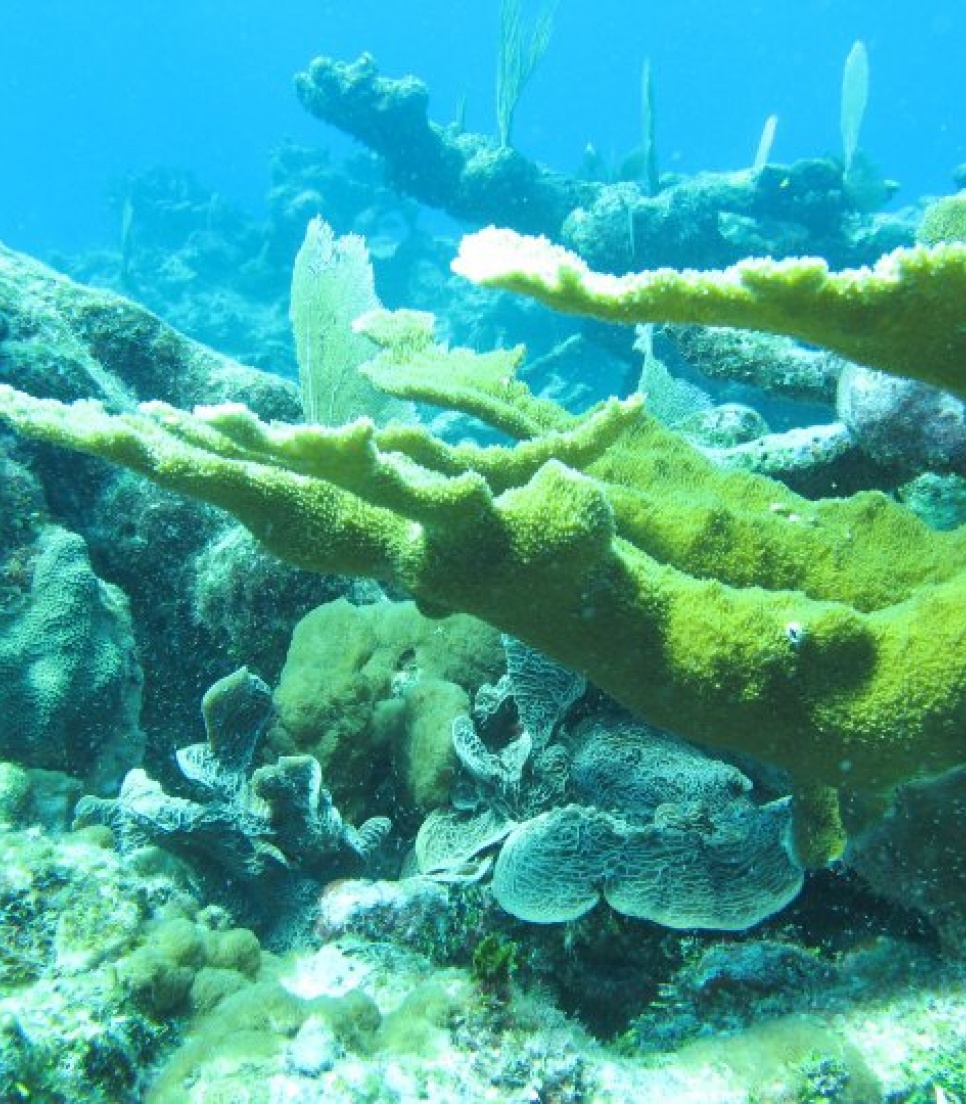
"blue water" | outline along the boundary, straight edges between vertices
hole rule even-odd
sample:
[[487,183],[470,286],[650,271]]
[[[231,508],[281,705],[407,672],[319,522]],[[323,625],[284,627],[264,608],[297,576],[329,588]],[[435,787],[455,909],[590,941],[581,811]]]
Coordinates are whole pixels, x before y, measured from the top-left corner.
[[[292,75],[318,53],[349,59],[369,50],[387,75],[418,74],[430,85],[432,116],[448,122],[465,93],[469,128],[492,132],[498,0],[345,0],[339,4],[304,0],[3,0],[0,42],[0,238],[15,247],[40,252],[116,240],[116,218],[105,201],[111,181],[160,164],[191,168],[202,183],[257,213],[267,187],[269,151],[284,138],[343,149],[343,139],[303,113],[292,90]],[[551,46],[519,109],[514,137],[517,148],[562,170],[575,170],[589,142],[607,159],[620,159],[638,140],[641,59],[651,57],[657,101],[657,136],[662,168],[685,172],[745,166],[753,157],[763,120],[774,111],[780,119],[773,157],[780,161],[839,150],[838,109],[842,63],[856,37],[867,41],[871,66],[871,96],[860,144],[901,187],[897,203],[952,190],[951,171],[966,158],[966,125],[957,73],[966,39],[966,4],[952,0],[912,3],[907,0],[666,0],[664,4],[618,0],[561,0]]]

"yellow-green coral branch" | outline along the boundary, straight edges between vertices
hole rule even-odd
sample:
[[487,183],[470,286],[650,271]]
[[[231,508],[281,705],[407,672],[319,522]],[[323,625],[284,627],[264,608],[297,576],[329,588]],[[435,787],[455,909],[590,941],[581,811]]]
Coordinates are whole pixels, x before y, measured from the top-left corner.
[[406,544],[408,523],[404,518],[365,503],[329,483],[282,468],[277,462],[254,460],[220,442],[214,447],[217,435],[208,423],[160,403],[145,404],[137,414],[108,415],[99,403],[83,401],[70,405],[35,398],[0,384],[0,417],[23,433],[43,441],[98,456],[135,471],[163,487],[225,509],[249,528],[270,551],[296,565],[315,570],[321,560],[329,563],[328,571],[371,575],[383,579],[398,575],[398,565],[390,562]]
[[694,576],[716,579],[734,587],[761,586],[773,590],[799,590],[814,598],[844,602],[862,611],[872,611],[905,600],[922,587],[945,582],[966,566],[966,527],[945,534],[933,531],[881,492],[865,492],[846,499],[811,501],[762,476],[722,470],[654,419],[643,419],[585,470],[606,483],[619,534],[651,557]]
[[[483,474],[496,493],[527,481],[547,460],[556,459],[578,470],[585,470],[642,419],[643,399],[638,395],[623,401],[611,399],[579,417],[567,416],[569,428],[549,431],[511,446],[480,446],[467,442],[451,445],[429,435],[423,429],[414,426],[392,425],[376,432],[376,440],[381,450],[400,452],[423,466],[451,476],[470,469]],[[424,392],[424,400],[439,399],[438,384],[435,393]]]
[[516,380],[516,373],[525,355],[524,347],[480,353],[466,348],[447,348],[435,342],[432,335],[433,315],[403,310],[391,312],[382,309],[368,312],[356,321],[355,328],[382,347],[382,352],[360,369],[365,376],[381,390],[399,398],[433,402],[442,381],[446,387],[447,407],[476,417],[513,438],[526,438],[552,430],[566,429],[575,419],[552,401],[536,398],[526,386]]
[[447,476],[473,470],[483,475],[495,494],[527,481],[544,461],[553,457],[605,483],[618,534],[651,557],[696,577],[715,579],[735,587],[762,586],[774,590],[801,590],[811,598],[841,601],[867,612],[903,601],[923,585],[943,582],[966,564],[966,531],[938,535],[880,493],[870,492],[846,500],[808,501],[769,479],[720,470],[685,441],[631,405],[613,406],[614,400],[578,418],[548,400],[537,400],[513,376],[517,359],[443,348],[433,342],[431,316],[419,315],[418,341],[412,337],[411,311],[377,312],[369,316],[368,326],[378,325],[385,350],[377,381],[397,393],[452,410],[470,411],[505,432],[516,409],[527,425],[518,427],[527,439],[513,447],[450,446],[414,426],[390,425],[375,435],[380,450],[402,452],[415,462]]
[[544,239],[491,228],[465,237],[452,268],[478,284],[522,293],[561,311],[627,324],[658,321],[730,326],[788,335],[832,350],[848,358],[880,370],[918,379],[966,397],[966,245],[958,243],[893,250],[870,268],[832,272],[821,258],[749,259],[720,271],[658,269],[620,277],[594,272],[576,255]]
[[[237,407],[203,409],[192,416],[153,403],[136,414],[110,416],[91,402],[65,406],[0,387],[0,417],[30,436],[111,459],[172,489],[229,510],[279,556],[305,568],[391,578],[434,607],[476,614],[580,671],[651,721],[708,744],[750,753],[789,770],[800,787],[837,784],[876,792],[917,773],[950,767],[966,758],[966,571],[954,548],[935,535],[937,554],[954,552],[936,583],[923,583],[903,600],[866,613],[846,603],[817,600],[795,590],[728,585],[664,562],[619,533],[616,484],[549,459],[529,479],[496,495],[482,474],[469,470],[451,479],[381,450],[365,423],[340,430],[265,425]],[[633,431],[589,465],[596,469],[610,454],[629,465]],[[858,511],[854,516],[856,548],[876,529]],[[791,522],[785,538],[793,546],[800,530]],[[760,563],[760,581],[768,583],[769,565]]]

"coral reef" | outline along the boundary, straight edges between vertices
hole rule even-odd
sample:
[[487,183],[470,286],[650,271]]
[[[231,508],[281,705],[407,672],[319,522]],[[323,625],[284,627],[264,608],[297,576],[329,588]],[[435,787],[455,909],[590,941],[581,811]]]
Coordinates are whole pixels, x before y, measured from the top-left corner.
[[[809,417],[824,413],[835,420],[773,432],[763,423],[736,441],[716,439],[719,421],[727,428],[742,412],[746,421],[761,417],[753,408],[740,406],[730,420],[734,404],[726,401],[705,411],[693,408],[689,416],[670,423],[661,414],[662,382],[642,377],[637,388],[646,394],[649,410],[697,444],[719,466],[771,475],[809,497],[846,494],[868,487],[888,489],[920,475],[962,471],[965,411],[961,400],[919,381],[901,379],[855,364],[825,350],[807,347],[789,339],[765,333],[714,327],[671,325],[661,329],[661,340],[673,356],[727,396],[737,394],[747,401],[772,405],[777,397],[804,405]],[[672,377],[670,387],[683,386]]]
[[913,380],[899,379],[852,364],[843,373],[839,383],[837,405],[839,416],[862,451],[883,468],[898,472],[902,477],[910,478],[923,472],[963,474],[966,470],[966,409],[962,401],[947,393]]
[[428,119],[428,90],[416,77],[384,78],[370,54],[348,63],[325,57],[316,58],[296,79],[296,89],[303,106],[316,117],[348,133],[384,159],[389,180],[401,192],[477,225],[493,222],[524,232],[545,234],[571,247],[593,264],[609,271],[625,271],[641,263],[711,266],[728,264],[748,254],[793,255],[808,245],[840,263],[864,263],[889,248],[910,243],[911,231],[884,218],[863,240],[849,231],[858,206],[845,183],[842,165],[830,159],[808,159],[789,166],[772,165],[731,173],[706,173],[684,180],[662,179],[657,196],[632,181],[610,183],[574,178],[552,171],[493,138],[438,124]]
[[427,119],[428,95],[427,86],[413,76],[397,80],[381,77],[372,56],[364,55],[349,65],[329,58],[318,58],[295,79],[299,100],[310,113],[346,131],[386,158],[390,181],[401,190],[430,205],[444,207],[454,215],[485,220],[514,213],[530,230],[546,231],[560,224],[582,195],[591,193],[595,187],[559,176],[541,168],[508,147],[501,147],[493,140],[440,127]]
[[829,405],[834,403],[840,375],[848,362],[825,350],[804,346],[789,338],[761,332],[711,326],[675,325],[662,328],[663,332],[691,365],[708,378],[750,385],[769,395]]
[[618,912],[675,928],[745,929],[788,903],[800,891],[802,871],[790,853],[790,809],[787,801],[756,814],[750,806],[722,811],[698,809],[662,812],[646,825],[586,806],[570,805],[537,815],[512,831],[502,846],[494,871],[494,894],[503,907],[520,918],[539,923],[568,921],[582,915],[603,898]]
[[[140,722],[152,768],[159,771],[173,744],[184,743],[195,729],[199,693],[233,664],[248,663],[273,682],[279,675],[292,625],[304,612],[335,594],[353,591],[352,583],[299,572],[254,549],[216,512],[88,460],[67,464],[56,453],[4,437],[0,454],[0,582],[11,613],[23,604],[38,553],[36,542],[42,525],[56,523],[84,537],[95,575],[125,592],[144,681]],[[187,406],[211,394],[250,402],[270,418],[299,418],[301,409],[296,388],[288,382],[245,367],[182,336],[143,307],[108,291],[83,287],[25,255],[0,247],[0,376],[44,396],[99,398],[111,409],[126,410],[158,391]],[[115,780],[138,761],[137,740],[127,758],[114,772]],[[63,738],[50,731],[51,748]]]
[[962,191],[954,195],[943,197],[928,205],[917,232],[917,240],[923,245],[934,245],[946,242],[966,242],[966,194]]
[[[343,882],[328,889],[320,905],[320,932],[329,945],[322,953],[331,962],[332,943],[365,960],[365,949],[397,940],[440,963],[470,965],[487,1019],[470,1014],[476,1041],[459,1036],[471,1069],[497,1074],[488,1050],[491,1028],[502,1024],[518,1041],[507,1059],[525,1045],[527,1054],[539,1054],[542,1038],[532,1039],[532,1014],[548,1029],[548,1010],[533,1006],[540,991],[552,990],[566,1004],[564,977],[583,990],[583,1018],[620,1032],[614,1047],[601,1050],[584,1041],[578,1045],[592,1101],[624,1097],[675,1100],[717,1098],[736,1101],[812,1099],[799,1094],[839,1077],[855,1100],[874,1100],[936,1085],[955,1088],[962,1077],[952,1052],[963,1033],[957,968],[941,961],[926,945],[847,928],[809,948],[792,920],[758,937],[706,941],[692,935],[657,941],[648,925],[623,920],[618,928],[578,921],[568,928],[497,925],[480,887],[454,889],[411,878],[398,884]],[[845,903],[828,884],[815,890],[822,907]],[[515,1060],[500,1077],[509,1089],[522,1071]],[[568,1026],[556,1023],[557,1045],[567,1051]],[[405,959],[393,958],[394,970],[404,970]]]
[[290,314],[295,341],[303,412],[306,421],[336,426],[366,413],[381,423],[399,414],[392,400],[378,391],[358,370],[369,356],[369,341],[351,328],[356,318],[381,306],[375,292],[373,271],[365,241],[358,235],[337,236],[325,220],[318,216],[310,221],[293,269]]
[[31,545],[48,519],[48,509],[42,486],[36,475],[13,448],[13,441],[0,440],[0,549],[6,558],[3,564],[4,590],[15,581],[16,570],[14,563],[8,562]]
[[204,186],[184,169],[160,167],[129,175],[117,184],[110,198],[121,228],[116,248],[97,249],[78,255],[57,255],[54,263],[76,279],[131,296],[182,332],[254,367],[293,378],[296,370],[287,304],[293,262],[310,219],[321,214],[341,233],[364,233],[378,273],[380,292],[387,303],[437,302],[448,260],[431,236],[418,228],[416,204],[402,200],[385,185],[376,156],[361,152],[336,160],[325,150],[283,142],[270,158],[271,185],[266,197],[267,221],[238,209],[223,194]]
[[5,858],[0,875],[0,1082],[4,1098],[12,1102],[82,1100],[97,1104],[133,1104],[144,1099],[153,1064],[171,1046],[174,1020],[201,1012],[257,974],[261,964],[260,944],[251,932],[231,927],[218,909],[201,910],[182,867],[150,849],[122,859],[107,847],[102,832],[92,829],[64,837],[0,829],[0,843]]
[[504,636],[509,671],[497,687],[483,687],[477,696],[475,713],[486,726],[512,695],[523,729],[496,752],[486,747],[469,715],[457,717],[452,726],[452,742],[464,773],[454,786],[451,806],[434,811],[421,827],[413,851],[421,873],[470,882],[489,873],[494,848],[500,848],[492,872],[492,892],[499,905],[517,918],[538,923],[573,921],[593,908],[602,897],[619,913],[678,928],[743,929],[784,907],[802,888],[802,870],[791,846],[791,806],[787,796],[763,805],[750,800],[753,783],[740,770],[628,718],[599,709],[566,727],[568,710],[584,693],[586,682],[517,642]]
[[512,356],[481,357],[408,339],[366,368],[374,381],[392,392],[467,411],[521,441],[513,447],[449,446],[415,426],[375,428],[364,420],[339,429],[264,424],[243,406],[203,408],[190,415],[160,403],[114,418],[92,403],[69,407],[0,389],[0,416],[28,435],[114,459],[167,487],[229,509],[274,553],[303,568],[372,576],[400,584],[431,609],[473,613],[577,670],[647,720],[702,743],[745,751],[788,769],[798,787],[839,786],[876,793],[923,770],[937,771],[962,759],[961,723],[966,707],[962,674],[962,533],[932,533],[884,496],[860,495],[846,501],[808,502],[769,480],[717,471],[681,440],[642,415],[638,401],[608,403],[577,418],[534,396],[512,378]]
[[383,596],[376,582],[317,575],[298,571],[265,552],[247,530],[235,524],[220,528],[187,563],[188,575],[185,586],[192,621],[211,639],[211,652],[222,661],[248,665],[274,686],[285,663],[295,620],[304,612],[348,593],[353,603],[361,605],[380,600]]
[[[39,1099],[192,1104],[216,1098],[244,1099],[262,1086],[291,1099],[402,1102],[542,1099],[603,1104],[633,1099],[721,1099],[747,1104],[767,1089],[774,1099],[805,1099],[800,1092],[846,1078],[860,1101],[891,1093],[893,1099],[935,1100],[935,1085],[957,1092],[962,1083],[963,1002],[953,974],[915,948],[884,940],[852,953],[835,965],[770,939],[696,952],[672,977],[659,1002],[612,1047],[601,1046],[551,1004],[541,991],[526,993],[517,980],[526,967],[526,951],[511,938],[471,938],[462,949],[477,967],[438,969],[425,957],[392,945],[406,918],[429,934],[446,915],[436,891],[429,906],[368,888],[368,917],[358,884],[342,882],[330,888],[326,946],[277,960],[217,908],[200,908],[178,866],[151,847],[123,860],[89,829],[57,842],[30,834],[2,836],[7,861],[0,875],[4,951],[31,946],[0,994],[0,1070],[17,1103]],[[514,956],[520,967],[501,975],[500,953]],[[762,1025],[753,1010],[761,1003],[778,1017]],[[694,1044],[650,1059],[657,1045]]]
[[[888,192],[860,153],[695,176],[585,182],[550,171],[488,138],[432,123],[420,82],[386,80],[367,56],[348,66],[322,58],[296,79],[305,106],[375,149],[337,167],[319,152],[284,146],[274,162],[267,224],[257,223],[180,171],[150,171],[120,189],[121,250],[86,258],[87,273],[136,293],[210,340],[265,367],[291,367],[283,294],[305,223],[323,211],[338,233],[365,233],[385,301],[443,307],[438,345],[432,316],[409,310],[328,321],[356,350],[348,376],[373,388],[348,425],[307,426],[295,388],[195,344],[133,302],[80,286],[0,246],[0,743],[0,1005],[0,1096],[3,1100],[207,1104],[214,1100],[611,1102],[633,1100],[950,1102],[965,1092],[962,968],[966,883],[955,846],[964,819],[966,531],[933,533],[891,498],[894,491],[940,530],[963,519],[964,406],[924,381],[962,388],[962,195],[928,207],[914,248],[870,264],[886,249],[909,245],[919,211],[871,216]],[[457,264],[484,286],[444,274],[448,250],[378,178],[383,160],[392,186],[462,216],[552,235],[584,259],[501,233],[471,238]],[[771,327],[775,334],[644,325],[633,357],[629,329],[559,318],[531,299],[488,291],[490,281],[620,322],[655,316]],[[718,269],[751,255],[771,257],[720,272],[605,276],[647,263]],[[917,379],[899,379],[782,337],[787,332]],[[318,322],[319,301],[303,304],[302,337]],[[407,420],[377,418],[375,391]],[[331,239],[307,262],[310,277],[325,260]]]
[[113,410],[131,409],[139,398],[164,398],[182,407],[216,398],[234,399],[244,394],[249,405],[267,417],[297,418],[300,408],[293,385],[271,375],[255,371],[190,340],[140,306],[113,293],[79,285],[38,262],[0,245],[0,312],[7,326],[2,338],[4,379],[34,393],[63,399],[98,398]]
[[456,766],[449,737],[452,719],[467,709],[470,694],[499,671],[502,661],[496,631],[464,615],[434,621],[420,614],[414,604],[383,601],[359,607],[341,598],[313,610],[296,626],[274,698],[277,715],[267,740],[275,752],[310,754],[318,760],[340,806],[351,816],[370,816],[381,801],[407,810],[408,815],[421,815],[445,799]]
[[966,478],[952,474],[944,476],[926,472],[900,487],[897,492],[900,500],[932,527],[938,530],[954,529],[966,522]]
[[966,768],[959,766],[934,778],[911,781],[898,789],[888,814],[859,833],[850,843],[846,860],[877,893],[921,913],[940,934],[950,952],[960,956],[966,945],[966,866],[955,843],[966,812]]

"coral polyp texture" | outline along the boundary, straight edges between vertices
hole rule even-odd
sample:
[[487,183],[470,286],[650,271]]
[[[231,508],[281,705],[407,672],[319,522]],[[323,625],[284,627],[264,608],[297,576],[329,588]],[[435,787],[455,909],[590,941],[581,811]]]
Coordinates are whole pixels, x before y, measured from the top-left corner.
[[867,366],[917,379],[966,396],[966,245],[954,243],[895,249],[870,267],[832,272],[822,258],[746,259],[726,269],[710,271],[658,269],[619,277],[591,270],[579,256],[547,240],[491,227],[464,238],[453,270],[477,283],[525,294],[561,311],[619,323],[674,322],[737,327],[788,335],[824,347]]
[[[364,419],[339,428],[265,423],[240,404],[181,411],[157,402],[114,416],[95,403],[65,405],[0,386],[0,418],[31,437],[105,457],[176,491],[224,508],[244,524],[276,555],[304,568],[377,577],[403,586],[430,612],[470,612],[578,671],[649,722],[706,745],[746,752],[787,769],[802,794],[830,786],[881,794],[898,782],[961,762],[966,751],[966,532],[935,533],[879,492],[814,503],[759,475],[721,471],[643,411],[639,399],[608,401],[578,417],[531,393],[512,375],[519,356],[444,349],[426,341],[397,342],[364,369],[373,383],[389,393],[473,414],[517,442],[508,446],[449,445],[417,425],[376,426]],[[954,292],[963,273],[952,264]]]

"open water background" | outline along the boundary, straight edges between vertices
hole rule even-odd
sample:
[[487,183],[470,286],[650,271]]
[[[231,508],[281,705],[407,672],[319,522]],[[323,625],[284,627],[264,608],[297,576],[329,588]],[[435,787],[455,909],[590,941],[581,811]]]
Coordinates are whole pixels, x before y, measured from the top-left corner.
[[[292,75],[318,53],[349,59],[369,50],[387,75],[416,74],[429,83],[433,118],[448,122],[465,95],[469,128],[492,132],[499,0],[342,0],[0,0],[0,240],[36,253],[115,240],[117,216],[105,201],[109,188],[125,175],[161,165],[192,169],[200,181],[257,214],[267,188],[269,152],[284,138],[343,150],[346,142],[303,112],[292,90]],[[842,64],[855,38],[864,38],[870,53],[871,93],[861,143],[886,175],[901,182],[897,203],[952,190],[952,169],[966,159],[966,115],[961,71],[966,59],[966,5],[960,0],[664,0],[560,0],[553,41],[518,111],[514,145],[561,170],[576,171],[588,142],[608,161],[618,161],[637,144],[640,132],[640,70],[645,56],[652,60],[657,106],[657,138],[662,168],[682,172],[739,167],[751,163],[765,117],[779,114],[775,160],[838,152]]]

